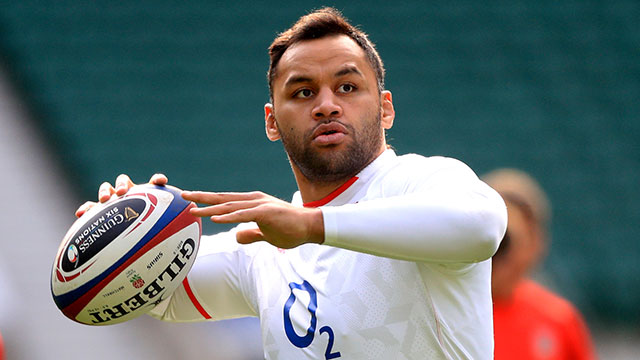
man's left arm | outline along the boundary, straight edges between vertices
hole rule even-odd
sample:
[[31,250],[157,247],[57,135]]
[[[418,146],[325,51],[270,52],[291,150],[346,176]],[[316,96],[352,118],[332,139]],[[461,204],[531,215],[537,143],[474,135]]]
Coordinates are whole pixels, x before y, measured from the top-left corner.
[[266,241],[280,248],[292,248],[305,243],[319,243],[386,257],[415,261],[448,262],[476,262],[488,259],[494,254],[506,229],[506,207],[502,199],[495,191],[478,179],[472,171],[465,166],[442,171],[430,178],[427,185],[419,186],[405,194],[340,206],[309,209],[298,207],[260,192],[234,193],[183,192],[184,199],[211,205],[206,207],[191,209],[194,215],[211,218],[214,222],[224,223],[255,222],[258,228],[244,230],[237,233],[237,242],[246,244],[258,241]]
[[506,208],[500,196],[479,180],[463,184],[452,183],[434,187],[429,190],[341,206],[322,208],[325,233],[324,244],[381,256],[413,261],[470,263],[482,261],[491,257],[497,249],[506,229]]

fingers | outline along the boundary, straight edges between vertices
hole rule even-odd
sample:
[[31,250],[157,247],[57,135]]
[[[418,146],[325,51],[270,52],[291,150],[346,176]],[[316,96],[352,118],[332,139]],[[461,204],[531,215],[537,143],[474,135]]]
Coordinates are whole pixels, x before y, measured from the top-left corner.
[[116,178],[115,187],[115,193],[119,196],[121,196],[125,194],[130,188],[134,186],[134,184],[127,174],[121,174]]
[[126,174],[121,174],[116,178],[115,187],[114,187],[108,182],[103,182],[99,188],[98,195],[98,199],[101,204],[109,200],[113,194],[120,196],[125,194],[128,190],[130,188],[134,185],[130,178]]
[[[124,174],[120,174],[116,179],[115,183],[115,187],[107,182],[102,183],[99,189],[98,194],[98,200],[101,204],[109,200],[113,194],[120,196],[126,194],[129,189],[135,185],[128,175]],[[154,174],[150,179],[149,183],[162,186],[168,184],[168,178],[163,174]]]
[[198,214],[193,212],[197,212],[195,207],[191,209],[191,213],[197,216],[204,217],[209,216],[211,221],[218,223],[234,223],[257,222],[261,221],[264,217],[265,212],[268,212],[268,207],[261,203],[256,205],[253,205],[248,202],[242,204],[237,206],[232,206],[220,205],[201,209],[204,210]]
[[264,240],[264,236],[260,229],[257,228],[253,229],[249,229],[241,230],[236,233],[236,239],[238,243],[243,244],[249,244],[255,242]]
[[242,210],[248,209],[255,208],[265,203],[267,200],[250,200],[248,201],[240,201],[228,202],[201,208],[192,208],[190,211],[191,214],[199,217],[216,216],[228,214]]
[[109,183],[105,182],[100,185],[98,192],[98,200],[100,203],[104,203],[110,199],[112,194],[116,192],[115,188]]
[[76,210],[75,215],[76,217],[80,217],[85,213],[92,207],[98,203],[94,202],[88,201],[83,204]]
[[210,204],[211,206],[200,208],[192,208],[190,211],[192,215],[202,217],[210,217],[211,220],[217,223],[236,223],[254,221],[260,221],[265,215],[265,213],[277,208],[276,204],[286,204],[283,201],[260,192],[236,193],[225,193],[195,192],[183,191],[182,196],[185,200],[193,201],[199,203]]
[[155,185],[162,186],[166,185],[168,183],[168,179],[164,174],[156,173],[151,178],[149,182],[150,183]]
[[[116,179],[114,188],[109,182],[105,182],[100,185],[98,192],[98,202],[101,203],[107,202],[114,195],[121,196],[127,193],[128,190],[135,185],[127,174],[120,174]],[[154,174],[148,182],[155,185],[165,186],[168,182],[168,178],[163,174]],[[88,201],[82,205],[76,210],[75,214],[78,218],[81,216],[93,206],[98,203]]]
[[242,201],[276,199],[261,192],[230,193],[220,193],[193,191],[182,191],[182,197],[186,200],[193,201],[197,203],[208,204],[213,205],[231,202]]

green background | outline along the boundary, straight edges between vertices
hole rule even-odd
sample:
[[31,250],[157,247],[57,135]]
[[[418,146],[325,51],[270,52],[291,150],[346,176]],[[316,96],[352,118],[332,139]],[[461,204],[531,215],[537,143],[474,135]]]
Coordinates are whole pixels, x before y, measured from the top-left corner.
[[[268,66],[267,47],[276,34],[291,25],[299,16],[321,5],[334,5],[371,35],[387,67],[387,88],[393,92],[398,117],[388,139],[399,153],[415,152],[426,155],[445,155],[462,159],[480,174],[497,167],[518,167],[538,178],[553,202],[552,244],[544,268],[559,292],[575,302],[591,321],[637,324],[640,299],[640,212],[638,182],[640,171],[640,4],[636,1],[416,1],[282,2],[142,1],[126,2],[30,1],[1,2],[0,11],[0,58],[57,158],[77,191],[78,200],[93,199],[100,183],[127,172],[136,182],[144,182],[155,172],[167,173],[172,183],[181,188],[223,191],[261,190],[288,200],[296,186],[280,143],[269,143],[263,131],[263,104],[269,100],[265,74]],[[205,230],[214,231],[225,228],[211,224]]]

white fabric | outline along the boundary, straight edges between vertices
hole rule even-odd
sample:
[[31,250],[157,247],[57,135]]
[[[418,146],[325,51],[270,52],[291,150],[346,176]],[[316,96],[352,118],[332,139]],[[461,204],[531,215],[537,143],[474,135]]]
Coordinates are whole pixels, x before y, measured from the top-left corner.
[[[323,212],[325,224],[325,244],[404,260],[436,262],[475,262],[485,260],[494,254],[505,229],[506,210],[500,196],[477,178],[467,166],[454,159],[439,157],[426,158],[415,155],[406,155],[391,162],[380,172],[374,172],[376,168],[367,168],[359,176],[359,181],[371,184],[365,188],[354,185],[352,191],[357,191],[358,204],[324,207]],[[393,157],[393,152],[386,152],[382,157]]]
[[[500,197],[486,185],[463,163],[449,158],[408,155],[397,157],[393,151],[388,150],[356,176],[358,180],[322,208],[325,225],[325,245],[307,244],[285,251],[263,242],[242,246],[235,242],[235,230],[203,238],[197,260],[187,279],[197,303],[214,319],[250,316],[260,316],[265,359],[491,359],[493,354],[492,315],[490,288],[490,256],[496,251],[506,227],[506,208]],[[200,321],[204,318],[191,301],[185,289],[181,286],[170,299],[154,309],[152,315],[169,321]],[[301,206],[300,195],[296,194],[293,203]]]

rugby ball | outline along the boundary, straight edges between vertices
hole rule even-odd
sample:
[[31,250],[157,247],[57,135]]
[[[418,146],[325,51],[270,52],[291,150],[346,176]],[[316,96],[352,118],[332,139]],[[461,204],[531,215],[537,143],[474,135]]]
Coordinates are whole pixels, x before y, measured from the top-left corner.
[[74,321],[90,325],[105,325],[118,323],[129,320],[146,313],[172,293],[184,280],[196,257],[201,235],[201,219],[190,214],[189,209],[197,205],[180,197],[180,190],[174,187],[146,184],[134,186],[124,195],[94,206],[73,223],[62,241],[55,258],[51,276],[51,289],[54,301],[63,314]]

